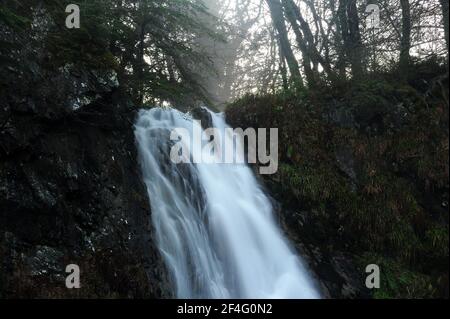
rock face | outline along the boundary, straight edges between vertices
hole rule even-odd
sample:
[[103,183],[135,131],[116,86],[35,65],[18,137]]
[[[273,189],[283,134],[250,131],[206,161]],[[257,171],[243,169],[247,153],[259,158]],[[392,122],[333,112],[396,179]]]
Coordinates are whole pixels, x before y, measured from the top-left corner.
[[[311,212],[299,210],[301,206],[288,200],[284,191],[282,191],[278,180],[265,177],[259,175],[258,179],[266,189],[267,193],[270,194],[275,213],[279,224],[295,250],[303,259],[323,298],[340,299],[353,299],[358,298],[367,299],[372,298],[369,290],[364,286],[365,280],[364,272],[355,264],[352,256],[341,250],[337,250],[327,245],[327,236],[326,231],[321,223],[315,218]],[[258,170],[253,167],[254,173],[258,175]]]
[[191,114],[194,119],[200,121],[203,128],[205,129],[210,128],[213,126],[212,121],[212,117],[210,113],[204,108],[197,107],[197,108],[192,109],[190,112]]
[[[346,89],[324,88],[312,90],[305,96],[286,95],[247,96],[229,106],[225,112],[227,121],[232,127],[251,128],[279,128],[279,169],[275,174],[261,176],[262,183],[268,188],[268,192],[279,204],[278,215],[280,223],[300,254],[304,256],[321,284],[325,296],[336,298],[448,298],[448,170],[448,92],[440,93],[423,100],[424,91],[407,84],[384,80],[358,84],[352,83]],[[380,267],[380,288],[370,290],[366,288],[367,266],[373,264]]]
[[[351,257],[344,252],[331,249],[324,245],[318,240],[317,233],[321,225],[315,223],[309,216],[309,212],[297,212],[281,204],[278,208],[278,215],[280,222],[282,228],[297,251],[307,263],[311,271],[312,275],[315,279],[324,298],[343,299],[350,299],[361,298],[366,299],[371,298],[370,291],[364,286],[365,278],[364,274],[354,263]],[[281,200],[283,198],[276,196]]]
[[[0,297],[63,298],[81,297],[86,298],[158,298],[171,296],[168,282],[162,260],[152,238],[151,213],[146,189],[142,182],[137,158],[133,128],[135,113],[119,92],[114,89],[95,97],[94,102],[56,118],[36,114],[32,108],[21,109],[13,102],[18,99],[8,99],[8,116],[0,124]],[[65,284],[66,268],[70,263],[80,266],[81,289],[67,289]]]

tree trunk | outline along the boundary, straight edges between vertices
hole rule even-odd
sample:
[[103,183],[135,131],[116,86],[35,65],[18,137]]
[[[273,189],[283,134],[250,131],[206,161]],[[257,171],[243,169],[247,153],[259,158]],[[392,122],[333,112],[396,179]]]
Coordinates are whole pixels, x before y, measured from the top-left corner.
[[364,73],[363,61],[364,53],[359,26],[359,20],[356,3],[356,0],[339,0],[339,17],[344,45],[345,52],[351,66],[353,77],[357,79],[362,77]]
[[[300,10],[293,0],[282,0],[286,13],[295,32],[298,27],[297,20],[299,23],[299,25],[303,34],[302,41],[298,42],[301,49],[303,45],[302,53],[305,50],[306,55],[309,59],[308,65],[310,70],[310,62],[317,66],[319,63],[322,67],[329,78],[334,79],[334,73],[331,66],[326,59],[323,58],[317,48],[315,43],[313,34],[309,25],[305,20],[302,15]],[[297,35],[297,40],[299,38]]]
[[137,56],[137,70],[135,70],[135,71],[137,78],[138,83],[137,86],[137,91],[138,93],[136,103],[137,103],[139,107],[143,105],[144,99],[144,70],[145,62],[144,58],[145,46],[145,23],[140,26],[139,36],[139,40]]
[[284,18],[281,4],[279,0],[266,0],[268,4],[274,26],[277,31],[278,35],[278,39],[281,51],[286,60],[291,76],[293,82],[296,88],[303,88],[303,83],[300,72],[299,65],[295,57],[290,44]]
[[339,79],[346,80],[347,76],[346,71],[345,44],[344,45],[342,26],[340,20],[340,16],[341,12],[339,9],[340,5],[339,4],[336,6],[336,0],[330,0],[330,7],[332,10],[333,17],[332,21],[335,21],[336,29],[335,37],[336,39],[337,61],[336,62],[337,75]]
[[283,5],[285,6],[285,10],[286,16],[288,20],[291,25],[295,35],[297,43],[302,53],[303,62],[303,66],[307,82],[308,82],[309,86],[315,86],[316,82],[316,76],[311,68],[311,61],[312,57],[308,48],[308,44],[305,40],[297,22],[297,20],[292,7],[284,0],[283,1]]
[[401,0],[402,18],[402,35],[400,49],[400,70],[402,75],[406,75],[409,68],[410,62],[411,37],[411,16],[410,5],[409,0]]
[[280,72],[282,77],[283,89],[285,91],[287,91],[289,87],[287,76],[286,63],[284,55],[281,52],[281,48],[280,50]]

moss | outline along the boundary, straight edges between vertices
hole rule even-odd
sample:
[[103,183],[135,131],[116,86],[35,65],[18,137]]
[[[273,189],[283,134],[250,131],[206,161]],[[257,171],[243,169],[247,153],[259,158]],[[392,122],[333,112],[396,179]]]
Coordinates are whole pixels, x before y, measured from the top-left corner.
[[357,260],[361,267],[371,264],[375,264],[379,266],[380,270],[380,289],[374,289],[373,297],[377,299],[400,298],[432,298],[438,295],[439,292],[436,284],[431,276],[422,273],[409,270],[407,266],[399,262],[394,259],[382,257],[382,256],[369,253],[357,258]]
[[30,25],[31,21],[27,18],[17,14],[12,11],[5,6],[1,4],[0,5],[0,21],[10,28],[21,30]]
[[280,174],[287,183],[286,185],[294,192],[298,193],[298,197],[306,198],[315,202],[319,202],[329,200],[333,192],[332,187],[327,181],[335,181],[327,176],[327,172],[323,172],[311,168],[307,166],[302,166],[295,168],[292,166],[286,165],[282,165]]

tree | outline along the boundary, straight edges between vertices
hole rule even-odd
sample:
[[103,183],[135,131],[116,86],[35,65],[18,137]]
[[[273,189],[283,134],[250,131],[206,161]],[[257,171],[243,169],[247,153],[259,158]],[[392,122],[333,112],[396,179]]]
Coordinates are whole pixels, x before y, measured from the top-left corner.
[[364,73],[363,61],[364,53],[364,48],[362,43],[359,25],[359,18],[356,4],[356,0],[339,0],[339,6],[338,11],[339,19],[344,45],[344,49],[351,66],[353,77],[357,79],[362,77]]
[[409,0],[400,0],[402,12],[402,29],[400,49],[400,70],[403,75],[407,74],[410,63],[411,36],[411,27],[412,29],[411,16],[410,5]]
[[115,31],[112,35],[113,51],[120,61],[120,68],[121,82],[131,93],[137,106],[141,105],[148,100],[156,100],[169,102],[175,106],[188,108],[200,101],[209,102],[208,95],[201,83],[200,78],[191,65],[208,65],[207,59],[197,50],[195,45],[196,39],[205,34],[213,36],[213,32],[201,22],[200,15],[207,15],[206,9],[200,0],[174,0],[170,1],[138,0],[114,1],[112,19]]
[[[320,64],[323,68],[325,72],[330,78],[334,79],[334,73],[328,60],[322,57],[316,46],[316,42],[308,22],[304,18],[299,8],[293,0],[281,0],[285,9],[286,15],[296,35],[297,42],[302,52],[303,56],[305,72],[309,84],[314,85],[318,77],[317,66]],[[309,3],[312,12],[316,12],[314,5]],[[314,70],[311,69],[311,63],[315,66]],[[315,19],[319,18],[317,14],[314,14]],[[322,29],[318,26],[319,31]],[[315,25],[319,26],[319,22]]]
[[304,70],[307,81],[310,86],[315,86],[317,78],[317,75],[313,71],[311,67],[312,56],[309,49],[309,45],[303,35],[297,22],[297,18],[295,12],[295,4],[291,3],[291,1],[287,1],[283,0],[282,2],[285,9],[286,16],[295,34],[297,43],[302,53],[303,65]]
[[282,6],[279,0],[266,0],[268,4],[274,26],[277,31],[279,44],[283,55],[286,60],[291,76],[293,82],[295,87],[299,88],[303,87],[303,81],[301,76],[298,62],[295,57],[289,40],[284,17],[283,12]]

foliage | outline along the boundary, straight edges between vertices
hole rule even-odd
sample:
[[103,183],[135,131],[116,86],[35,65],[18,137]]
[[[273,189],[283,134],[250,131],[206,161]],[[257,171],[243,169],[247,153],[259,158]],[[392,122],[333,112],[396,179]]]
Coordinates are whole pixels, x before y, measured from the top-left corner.
[[418,272],[409,270],[409,266],[395,260],[385,258],[379,255],[367,253],[357,259],[362,268],[369,263],[378,265],[383,275],[381,277],[380,288],[375,290],[373,297],[377,299],[388,299],[397,298],[420,299],[437,297],[442,296],[446,292],[441,290],[445,284],[445,277],[440,277],[436,282],[431,276]]
[[137,105],[147,100],[155,100],[171,102],[182,96],[190,96],[191,100],[206,100],[206,95],[198,80],[193,66],[208,65],[207,59],[194,44],[196,37],[203,36],[220,40],[219,35],[206,28],[199,17],[208,14],[201,0],[151,0],[116,1],[112,0],[92,0],[79,2],[81,22],[79,29],[69,29],[64,25],[67,15],[65,7],[73,2],[68,0],[24,1],[6,0],[0,7],[0,24],[4,30],[0,36],[2,46],[0,52],[0,63],[4,63],[13,68],[22,67],[24,72],[33,72],[33,63],[53,72],[57,72],[66,65],[72,65],[81,70],[114,70],[118,73],[120,83],[134,98]]

